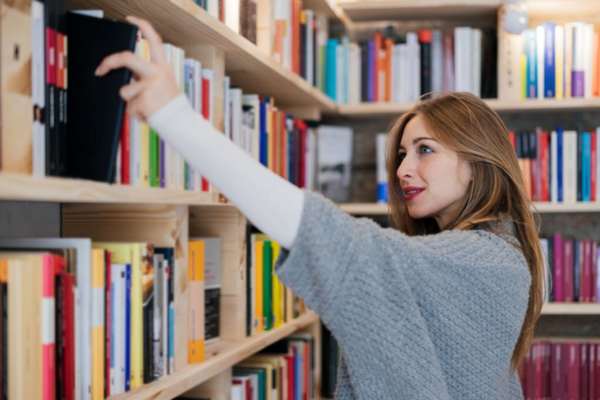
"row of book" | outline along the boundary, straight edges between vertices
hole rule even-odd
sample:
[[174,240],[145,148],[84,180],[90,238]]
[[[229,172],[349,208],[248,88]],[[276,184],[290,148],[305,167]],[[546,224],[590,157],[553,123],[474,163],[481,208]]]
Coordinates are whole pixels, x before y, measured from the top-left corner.
[[[177,266],[174,249],[143,243],[92,242],[88,239],[57,238],[53,239],[4,239],[0,241],[0,262],[1,300],[4,313],[1,323],[0,370],[2,374],[0,393],[12,398],[65,399],[100,399],[132,390],[173,372],[176,346],[175,333],[174,283]],[[203,362],[205,342],[219,337],[221,246],[218,238],[193,238],[189,244],[188,278],[189,288],[189,310],[187,332],[188,363]]]
[[452,30],[435,30],[423,29],[416,32],[397,33],[391,28],[383,32],[375,32],[372,39],[361,43],[350,43],[346,36],[341,40],[329,39],[326,46],[325,69],[325,93],[334,100],[340,103],[381,102],[401,102],[416,101],[423,95],[432,92],[467,91],[481,97],[496,97],[496,39],[495,32],[466,27],[457,27]]
[[234,366],[230,399],[235,400],[265,400],[274,399],[307,400],[316,398],[316,388],[314,376],[315,364],[315,338],[307,333],[298,333],[290,336],[271,345],[259,353]]
[[256,44],[256,31],[257,25],[256,21],[257,13],[257,0],[195,0],[193,1],[209,13],[213,17],[224,23],[234,31]]
[[536,131],[522,132],[509,131],[509,139],[516,152],[522,172],[527,192],[531,200],[572,203],[579,202],[592,202],[600,199],[597,182],[600,171],[599,170],[597,144],[598,128],[580,132],[559,128],[551,131],[537,127]]
[[250,336],[279,327],[302,314],[305,310],[305,306],[302,300],[296,296],[291,290],[283,285],[276,274],[275,264],[278,259],[282,249],[278,242],[261,233],[257,233],[255,228],[248,226],[247,237],[247,284],[246,288],[247,294],[247,308],[246,331],[248,336]]
[[557,24],[553,22],[547,22],[526,30],[518,37],[513,39],[520,48],[520,52],[515,52],[520,61],[518,77],[521,98],[588,98],[600,96],[600,85],[598,73],[598,68],[600,53],[598,47],[598,33],[592,24],[577,22],[562,24]]
[[560,233],[555,233],[552,237],[540,239],[545,261],[547,282],[550,283],[546,301],[559,302],[579,302],[584,303],[597,302],[600,297],[600,285],[598,261],[598,255],[599,247],[596,241],[589,239],[574,239],[567,237]]
[[524,398],[528,400],[537,400],[550,399],[554,400],[569,399],[575,400],[596,399],[600,396],[600,344],[595,342],[574,342],[570,341],[550,342],[536,339],[531,346],[527,355],[519,370],[519,374],[522,386]]

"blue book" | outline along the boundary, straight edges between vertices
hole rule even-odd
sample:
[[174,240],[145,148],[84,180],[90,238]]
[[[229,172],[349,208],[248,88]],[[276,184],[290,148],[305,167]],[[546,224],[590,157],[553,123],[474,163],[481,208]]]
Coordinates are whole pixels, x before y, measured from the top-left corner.
[[527,66],[526,71],[526,76],[527,98],[537,98],[537,73],[536,40],[536,35],[535,30],[529,29],[524,32],[525,52],[527,60],[526,61]]
[[591,137],[590,132],[583,132],[581,137],[582,165],[581,181],[582,191],[582,201],[591,201]]
[[335,39],[328,39],[326,47],[326,93],[333,101],[337,100],[336,96],[337,88],[336,83],[337,73],[336,50],[337,52],[338,41]]
[[267,98],[263,98],[260,102],[259,113],[259,125],[260,134],[259,132],[260,154],[260,162],[263,166],[268,167],[268,146],[267,123]]
[[127,263],[125,270],[125,391],[130,391],[131,366],[131,265]]
[[556,86],[555,80],[556,76],[555,55],[555,24],[551,22],[547,22],[543,24],[544,28],[545,41],[544,58],[544,97],[550,98],[554,98],[556,94],[555,86]]
[[564,201],[564,179],[563,160],[564,156],[563,151],[563,132],[564,132],[562,128],[557,128],[557,133],[556,137],[557,141],[557,164],[558,164],[556,169],[557,173],[557,195],[559,203]]

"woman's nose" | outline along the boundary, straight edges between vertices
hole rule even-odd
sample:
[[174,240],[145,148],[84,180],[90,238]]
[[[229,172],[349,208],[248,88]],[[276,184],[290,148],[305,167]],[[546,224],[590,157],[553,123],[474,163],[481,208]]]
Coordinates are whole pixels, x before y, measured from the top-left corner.
[[397,169],[397,175],[399,179],[403,179],[415,176],[414,175],[416,166],[413,158],[408,153],[401,162]]

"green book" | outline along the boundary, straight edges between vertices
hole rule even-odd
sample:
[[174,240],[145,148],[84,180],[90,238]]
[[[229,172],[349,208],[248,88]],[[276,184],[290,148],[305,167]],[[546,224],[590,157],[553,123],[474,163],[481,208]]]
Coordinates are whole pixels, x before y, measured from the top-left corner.
[[273,253],[272,242],[269,240],[265,240],[263,247],[263,303],[264,325],[264,329],[268,330],[272,329],[273,323],[272,291],[273,257]]
[[150,128],[149,148],[149,167],[150,187],[160,187],[160,174],[159,167],[160,163],[159,156],[159,137],[155,130],[151,129]]

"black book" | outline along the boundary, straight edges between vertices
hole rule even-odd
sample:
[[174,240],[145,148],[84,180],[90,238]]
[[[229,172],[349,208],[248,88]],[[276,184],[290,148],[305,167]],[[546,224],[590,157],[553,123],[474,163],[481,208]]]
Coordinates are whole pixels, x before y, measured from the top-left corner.
[[368,41],[361,43],[360,47],[361,61],[361,102],[369,102],[369,62]]
[[481,68],[481,98],[497,98],[497,33],[493,30],[484,30],[482,37],[482,52],[483,54]]
[[114,182],[117,152],[119,143],[121,125],[124,112],[124,102],[119,95],[119,89],[130,82],[131,72],[126,69],[115,70],[103,77],[97,77],[93,74],[103,58],[111,54],[127,50],[134,52],[138,27],[125,23],[71,13],[67,13],[67,29],[69,41],[68,99],[68,119],[66,145],[66,167],[65,176],[108,182]]

